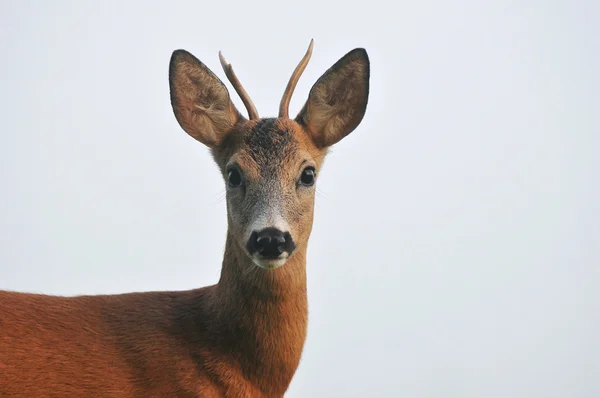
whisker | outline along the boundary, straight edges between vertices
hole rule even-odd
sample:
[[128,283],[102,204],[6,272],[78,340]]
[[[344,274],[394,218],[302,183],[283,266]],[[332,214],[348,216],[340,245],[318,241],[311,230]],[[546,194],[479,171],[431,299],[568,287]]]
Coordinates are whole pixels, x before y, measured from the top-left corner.
[[322,197],[327,200],[331,201],[333,200],[324,193],[324,192],[317,188],[316,191],[317,195],[319,195],[319,197]]
[[244,271],[243,270],[242,276],[245,276],[244,277],[250,274],[255,266],[253,265],[248,266]]
[[211,206],[214,206],[224,201],[226,197],[226,191],[227,190],[223,189],[216,195],[217,197],[215,201],[209,202],[210,207]]

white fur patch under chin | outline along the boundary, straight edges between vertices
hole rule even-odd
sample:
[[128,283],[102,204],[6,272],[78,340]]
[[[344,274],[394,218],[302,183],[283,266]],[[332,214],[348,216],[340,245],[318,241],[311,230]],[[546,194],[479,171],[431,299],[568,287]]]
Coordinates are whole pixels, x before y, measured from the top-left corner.
[[284,253],[281,258],[273,259],[267,259],[263,258],[258,255],[252,256],[252,261],[258,266],[264,269],[275,269],[280,267],[284,265],[287,261],[289,257],[287,253]]

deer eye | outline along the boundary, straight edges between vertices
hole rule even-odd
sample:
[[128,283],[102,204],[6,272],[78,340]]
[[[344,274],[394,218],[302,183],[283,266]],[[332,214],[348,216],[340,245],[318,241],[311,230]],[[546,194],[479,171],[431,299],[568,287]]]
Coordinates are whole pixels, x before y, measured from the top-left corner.
[[241,186],[242,182],[242,177],[240,171],[235,168],[233,168],[228,171],[228,185],[231,187],[235,188]]
[[315,171],[314,167],[309,166],[303,170],[301,175],[300,178],[300,183],[305,186],[310,186],[314,185],[315,179]]

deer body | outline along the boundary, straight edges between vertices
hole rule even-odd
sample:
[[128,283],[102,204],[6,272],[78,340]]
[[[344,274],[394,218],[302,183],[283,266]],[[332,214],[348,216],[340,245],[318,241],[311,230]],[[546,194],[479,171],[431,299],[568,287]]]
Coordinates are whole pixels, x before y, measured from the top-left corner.
[[[224,263],[222,277],[217,285],[184,292],[155,292],[69,298],[6,292],[0,292],[1,323],[0,354],[0,396],[47,397],[85,397],[90,396],[113,397],[209,397],[282,396],[299,362],[306,332],[307,318],[305,279],[300,278],[294,287],[286,277],[269,280],[258,280],[240,285],[239,264]],[[287,266],[298,267],[297,271],[302,272],[303,265],[291,259]],[[231,255],[232,245],[227,245],[225,259],[236,258]],[[293,294],[283,294],[288,288]]]
[[261,120],[230,66],[222,59],[225,72],[248,109],[251,118],[247,120],[234,108],[224,85],[209,69],[187,52],[179,50],[173,54],[170,67],[171,98],[176,118],[186,132],[209,147],[227,183],[228,230],[220,279],[216,285],[188,291],[132,293],[119,295],[60,297],[0,291],[0,397],[283,397],[299,364],[307,330],[306,252],[313,219],[315,178],[328,147],[355,129],[364,114],[368,92],[368,59],[364,50],[354,50],[341,59],[317,81],[304,108],[295,120],[287,118],[287,105],[298,78],[308,61],[313,42],[289,82],[278,118]]

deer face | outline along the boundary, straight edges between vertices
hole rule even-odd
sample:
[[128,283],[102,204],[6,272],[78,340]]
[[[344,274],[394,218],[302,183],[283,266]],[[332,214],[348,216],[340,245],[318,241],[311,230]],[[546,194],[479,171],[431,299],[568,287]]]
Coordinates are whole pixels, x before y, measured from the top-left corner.
[[283,100],[279,118],[259,118],[253,104],[237,80],[230,66],[222,60],[225,71],[248,108],[251,119],[247,121],[235,108],[223,83],[203,64],[192,55],[182,50],[175,51],[171,59],[170,72],[171,102],[178,122],[188,134],[211,148],[212,154],[222,173],[226,187],[229,234],[238,246],[258,266],[268,269],[280,267],[299,249],[305,251],[312,227],[316,180],[327,148],[353,131],[363,118],[368,98],[369,64],[366,52],[361,49],[353,50],[341,59],[320,78],[312,88],[305,106],[294,121],[287,117],[287,104],[299,76],[308,61],[312,47],[312,42],[309,51],[293,75]]
[[231,234],[258,266],[272,268],[282,265],[293,253],[298,245],[306,245],[312,224],[316,178],[324,151],[318,148],[298,123],[284,119],[261,119],[257,121],[248,121],[232,131],[221,148],[213,152],[225,178],[229,228]]

